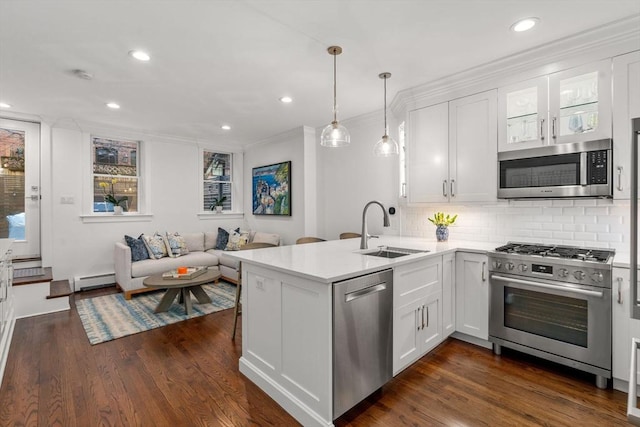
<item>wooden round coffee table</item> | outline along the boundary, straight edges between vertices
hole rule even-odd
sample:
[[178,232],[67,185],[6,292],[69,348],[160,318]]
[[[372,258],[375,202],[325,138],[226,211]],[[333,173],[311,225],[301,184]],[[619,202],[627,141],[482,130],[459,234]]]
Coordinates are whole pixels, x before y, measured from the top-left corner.
[[201,285],[213,282],[217,282],[222,274],[217,270],[207,270],[206,272],[192,279],[169,279],[163,278],[162,274],[154,275],[147,277],[143,282],[144,286],[154,289],[167,289],[155,310],[156,313],[165,312],[168,310],[177,295],[180,294],[180,298],[179,302],[184,304],[185,310],[187,315],[192,314],[192,305],[190,293],[194,295],[199,304],[205,304],[213,302],[202,288]]

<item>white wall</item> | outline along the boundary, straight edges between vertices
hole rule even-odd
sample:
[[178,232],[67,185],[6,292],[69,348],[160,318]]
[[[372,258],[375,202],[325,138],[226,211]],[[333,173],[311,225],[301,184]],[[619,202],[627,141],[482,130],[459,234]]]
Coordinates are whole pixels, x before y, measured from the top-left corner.
[[[52,246],[49,256],[43,253],[43,265],[53,267],[54,279],[70,279],[77,276],[114,272],[113,259],[114,242],[122,239],[125,234],[137,237],[141,233],[172,231],[185,232],[213,230],[219,226],[226,228],[243,226],[242,215],[198,215],[201,210],[200,193],[202,168],[200,164],[198,145],[192,142],[167,139],[141,134],[104,129],[97,131],[52,127],[50,142],[51,159],[43,159],[43,164],[50,161],[51,175],[51,199],[42,201],[44,206],[50,206],[51,210],[43,209],[51,217],[43,218],[43,225],[50,224],[42,229],[43,247]],[[83,194],[83,186],[90,185],[90,161],[84,157],[90,142],[87,136],[92,133],[106,136],[143,140],[140,157],[146,170],[144,177],[147,181],[147,212],[151,216],[143,218],[123,216],[119,218],[110,217],[107,222],[90,222],[81,215],[88,213],[92,202]],[[74,204],[60,204],[62,196],[74,198]],[[217,149],[208,144],[207,149]]]
[[[399,163],[398,156],[379,158],[374,156],[373,148],[384,132],[384,118],[381,110],[365,116],[341,122],[350,132],[351,142],[350,146],[339,148],[329,148],[318,146],[318,188],[319,236],[326,239],[337,239],[342,232],[360,232],[362,224],[362,212],[366,203],[372,200],[380,201],[387,209],[393,206],[397,208],[399,181]],[[368,211],[368,234],[397,234],[399,230],[399,214],[391,216],[391,228],[384,229],[381,209],[373,204]],[[397,123],[390,117],[390,136],[397,140]],[[320,136],[321,129],[316,132]]]
[[[315,232],[315,184],[315,159],[312,155],[314,148],[315,135],[312,128],[300,127],[288,132],[268,139],[252,146],[247,149],[244,156],[245,162],[244,209],[246,222],[249,229],[279,234],[281,238],[281,244],[294,244],[296,239]],[[278,163],[291,160],[291,181],[290,185],[291,199],[291,216],[259,215],[252,215],[252,168]]]

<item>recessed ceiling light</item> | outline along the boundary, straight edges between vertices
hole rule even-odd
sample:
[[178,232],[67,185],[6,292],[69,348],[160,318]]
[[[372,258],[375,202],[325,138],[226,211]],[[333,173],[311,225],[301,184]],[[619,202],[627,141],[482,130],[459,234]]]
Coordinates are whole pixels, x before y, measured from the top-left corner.
[[290,97],[288,96],[284,96],[278,99],[283,103],[290,103],[294,100]]
[[149,54],[143,51],[139,50],[133,50],[129,52],[129,55],[138,60],[143,61],[148,61],[151,59],[150,58]]
[[223,130],[230,130],[231,128],[231,126],[229,125],[222,125],[219,127]]
[[120,105],[114,102],[110,102],[106,104],[107,107],[113,109],[119,109],[120,107]]
[[11,108],[11,105],[7,103],[1,102],[0,103],[0,108]]
[[523,32],[531,29],[540,21],[539,18],[534,17],[530,17],[530,18],[521,19],[515,23],[510,27],[512,31],[517,32]]

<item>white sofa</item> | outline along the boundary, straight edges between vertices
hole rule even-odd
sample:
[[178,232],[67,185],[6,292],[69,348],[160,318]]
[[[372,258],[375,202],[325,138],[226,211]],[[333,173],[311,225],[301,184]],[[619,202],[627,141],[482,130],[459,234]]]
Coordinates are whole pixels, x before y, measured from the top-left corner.
[[[114,255],[116,284],[124,293],[126,299],[131,299],[132,295],[151,290],[143,285],[143,280],[150,275],[159,274],[176,268],[180,266],[206,266],[220,270],[222,279],[237,285],[239,276],[238,263],[222,254],[226,251],[215,249],[218,234],[218,230],[208,232],[180,233],[184,238],[189,253],[176,258],[166,257],[158,259],[147,259],[134,262],[131,259],[131,248],[126,244],[124,239],[115,243]],[[280,240],[279,235],[252,231],[249,235],[249,248],[252,243],[270,243],[279,246]]]

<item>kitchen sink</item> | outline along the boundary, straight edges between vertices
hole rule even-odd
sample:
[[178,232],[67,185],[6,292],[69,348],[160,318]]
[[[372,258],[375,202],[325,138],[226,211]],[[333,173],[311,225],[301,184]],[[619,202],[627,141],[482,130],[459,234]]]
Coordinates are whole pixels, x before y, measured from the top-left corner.
[[385,258],[395,258],[409,255],[419,253],[425,253],[430,251],[423,250],[419,250],[403,248],[391,247],[380,247],[370,252],[362,253],[365,255],[380,257]]

